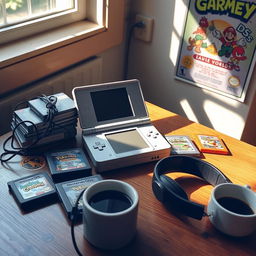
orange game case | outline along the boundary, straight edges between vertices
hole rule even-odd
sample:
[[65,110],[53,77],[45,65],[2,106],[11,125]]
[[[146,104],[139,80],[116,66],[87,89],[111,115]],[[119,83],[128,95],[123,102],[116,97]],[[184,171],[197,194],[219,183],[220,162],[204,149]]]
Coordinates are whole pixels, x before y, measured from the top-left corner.
[[197,140],[200,151],[204,153],[208,153],[223,154],[229,154],[229,150],[228,149],[225,145],[222,139],[215,135],[197,135]]

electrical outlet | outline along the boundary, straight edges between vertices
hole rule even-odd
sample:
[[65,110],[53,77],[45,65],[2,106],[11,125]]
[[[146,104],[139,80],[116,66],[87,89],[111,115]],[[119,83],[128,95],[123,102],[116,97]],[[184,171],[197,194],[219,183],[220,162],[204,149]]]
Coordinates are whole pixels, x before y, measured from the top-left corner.
[[144,16],[145,15],[137,14],[136,17],[136,23],[141,21],[144,23],[144,27],[139,27],[141,28],[136,27],[134,33],[135,38],[146,42],[150,42],[152,40],[153,26],[153,18]]

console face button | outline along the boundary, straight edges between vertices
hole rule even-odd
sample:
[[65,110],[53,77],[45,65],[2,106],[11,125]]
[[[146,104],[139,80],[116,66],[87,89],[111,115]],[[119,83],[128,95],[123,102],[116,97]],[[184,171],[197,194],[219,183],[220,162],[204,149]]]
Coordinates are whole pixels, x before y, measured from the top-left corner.
[[159,135],[159,132],[155,132],[152,130],[151,130],[147,133],[147,137],[152,137],[153,139],[157,139]]

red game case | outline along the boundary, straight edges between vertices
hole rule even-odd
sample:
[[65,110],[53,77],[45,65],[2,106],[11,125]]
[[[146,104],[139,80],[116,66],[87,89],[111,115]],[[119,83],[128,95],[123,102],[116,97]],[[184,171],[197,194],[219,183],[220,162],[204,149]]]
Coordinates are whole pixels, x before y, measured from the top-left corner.
[[198,146],[201,152],[206,153],[225,154],[225,155],[230,153],[228,149],[225,145],[222,139],[215,135],[197,135],[197,138]]

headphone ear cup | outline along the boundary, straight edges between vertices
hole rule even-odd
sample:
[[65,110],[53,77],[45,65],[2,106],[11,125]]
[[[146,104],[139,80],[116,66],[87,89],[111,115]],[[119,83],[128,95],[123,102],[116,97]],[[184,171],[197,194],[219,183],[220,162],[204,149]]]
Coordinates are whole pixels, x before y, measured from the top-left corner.
[[169,177],[165,175],[161,175],[160,178],[160,179],[162,182],[165,188],[169,191],[176,194],[177,195],[187,200],[188,200],[188,197],[186,193],[178,183]]

